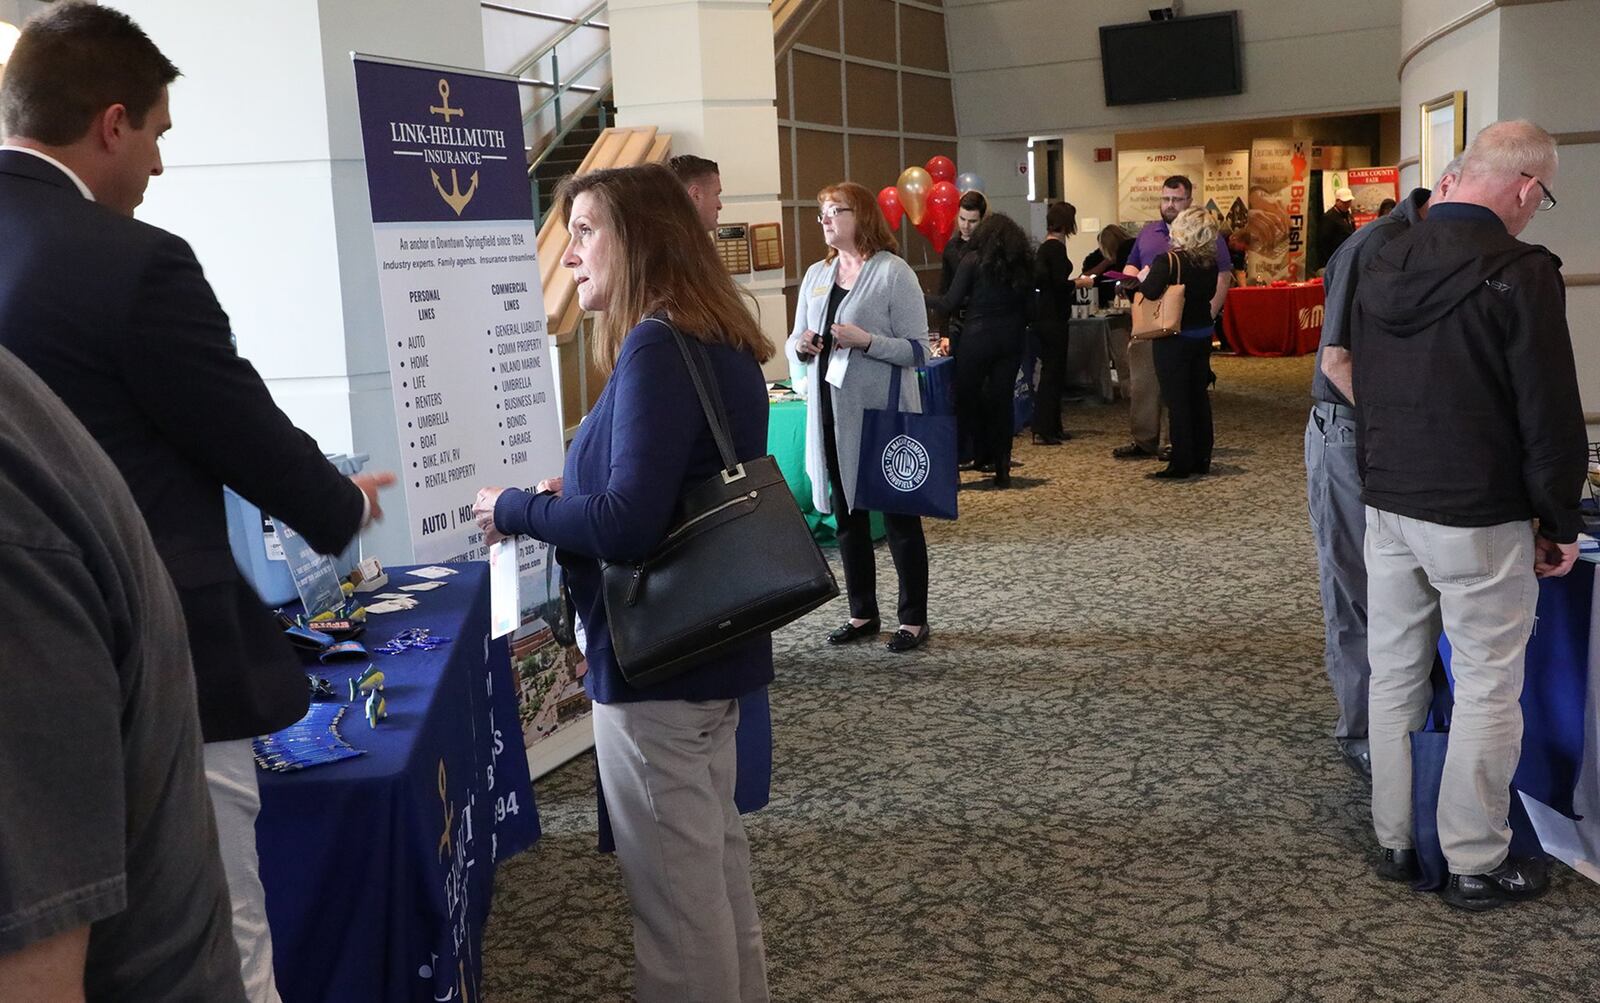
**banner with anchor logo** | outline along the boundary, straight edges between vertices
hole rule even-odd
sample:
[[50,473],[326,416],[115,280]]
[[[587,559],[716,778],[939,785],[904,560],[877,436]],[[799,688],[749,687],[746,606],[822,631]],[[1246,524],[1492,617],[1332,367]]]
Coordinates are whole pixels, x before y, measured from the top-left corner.
[[[354,65],[394,411],[415,562],[437,563],[486,559],[487,550],[469,512],[478,487],[489,484],[528,485],[561,473],[563,444],[543,298],[517,81],[509,76],[357,56]],[[518,567],[530,605],[537,600],[543,580],[543,550],[530,544],[519,551]]]

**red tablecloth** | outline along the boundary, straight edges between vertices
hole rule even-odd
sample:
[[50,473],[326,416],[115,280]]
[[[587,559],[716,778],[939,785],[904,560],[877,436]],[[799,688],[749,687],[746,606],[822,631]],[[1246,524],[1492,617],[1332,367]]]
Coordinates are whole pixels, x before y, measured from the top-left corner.
[[1315,353],[1320,339],[1324,308],[1324,288],[1321,282],[1279,287],[1268,286],[1235,288],[1228,292],[1223,315],[1224,330],[1229,346],[1240,355],[1265,356],[1289,356]]

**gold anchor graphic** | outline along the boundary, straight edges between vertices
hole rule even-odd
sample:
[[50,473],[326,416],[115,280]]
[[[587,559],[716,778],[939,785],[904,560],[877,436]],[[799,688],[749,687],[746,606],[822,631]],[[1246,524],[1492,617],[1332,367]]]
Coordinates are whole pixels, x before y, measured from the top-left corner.
[[439,762],[438,773],[438,788],[445,819],[444,828],[438,846],[439,858],[445,859],[449,851],[453,849],[451,834],[454,818],[454,809],[449,804],[447,798],[447,773],[442,757]]
[[452,190],[448,192],[444,189],[438,172],[430,168],[430,173],[434,186],[442,198],[454,211],[459,216],[474,196],[479,182],[479,173],[475,170],[471,176],[468,189],[464,192],[460,191],[456,168],[451,168]]
[[441,106],[430,106],[429,112],[443,116],[447,125],[453,116],[464,116],[464,109],[458,108],[452,108],[449,104],[449,97],[450,87],[447,79],[441,78],[438,82],[438,89],[441,99]]
[[[461,191],[456,168],[451,168],[452,185],[449,191],[444,189],[439,173],[431,168],[430,173],[434,187],[444,201],[450,206],[457,216],[461,215],[474,196],[479,182],[479,174],[475,170],[469,180],[469,187],[465,192]],[[438,90],[442,105],[429,107],[429,112],[443,116],[447,125],[454,116],[464,117],[465,109],[452,107],[449,102],[450,87],[447,79],[441,77],[438,82]]]

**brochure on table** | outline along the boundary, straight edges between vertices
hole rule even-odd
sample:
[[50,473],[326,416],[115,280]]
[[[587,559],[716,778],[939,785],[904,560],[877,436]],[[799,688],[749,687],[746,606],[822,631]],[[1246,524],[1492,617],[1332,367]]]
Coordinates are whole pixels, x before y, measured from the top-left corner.
[[[422,564],[485,560],[491,556],[471,513],[476,491],[483,486],[528,487],[562,471],[563,442],[536,246],[531,185],[527,179],[517,80],[508,76],[358,56],[354,60],[385,334],[414,560]],[[526,648],[527,636],[550,638],[540,619],[551,607],[554,576],[549,547],[525,539],[517,551],[516,600],[508,606],[506,562],[498,559],[493,591],[497,635],[516,628],[513,651]],[[513,656],[524,691],[524,726],[532,764],[541,740],[554,733],[531,729],[527,697],[537,688],[569,695],[572,680],[530,680],[523,671],[547,672],[547,658],[530,661]],[[587,732],[587,708],[567,700],[564,730]]]

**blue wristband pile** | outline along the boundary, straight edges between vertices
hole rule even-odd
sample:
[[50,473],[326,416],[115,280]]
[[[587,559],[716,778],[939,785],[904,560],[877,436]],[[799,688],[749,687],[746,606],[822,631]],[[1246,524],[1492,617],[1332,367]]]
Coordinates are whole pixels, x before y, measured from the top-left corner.
[[332,703],[313,703],[304,718],[284,730],[253,739],[253,750],[258,767],[275,772],[287,772],[339,761],[361,755],[362,751],[349,746],[339,734],[338,725],[347,707]]
[[383,654],[400,655],[412,650],[431,651],[444,644],[449,643],[452,639],[448,637],[434,636],[428,628],[410,628],[402,631],[389,641],[372,649]]

